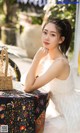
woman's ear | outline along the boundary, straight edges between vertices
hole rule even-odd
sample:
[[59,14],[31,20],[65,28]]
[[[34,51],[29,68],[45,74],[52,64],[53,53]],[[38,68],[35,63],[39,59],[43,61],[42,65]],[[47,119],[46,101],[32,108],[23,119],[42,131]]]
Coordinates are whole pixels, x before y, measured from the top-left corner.
[[65,39],[65,37],[63,35],[60,39],[59,44],[63,44],[62,43]]

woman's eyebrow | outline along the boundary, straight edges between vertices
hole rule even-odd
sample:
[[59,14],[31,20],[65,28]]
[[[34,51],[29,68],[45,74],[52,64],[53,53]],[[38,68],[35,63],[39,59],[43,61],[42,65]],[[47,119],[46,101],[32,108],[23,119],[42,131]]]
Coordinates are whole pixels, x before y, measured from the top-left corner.
[[[52,33],[56,33],[56,31],[49,31]],[[48,30],[46,29],[43,30],[48,32]]]
[[58,33],[55,31],[49,31],[52,33]]

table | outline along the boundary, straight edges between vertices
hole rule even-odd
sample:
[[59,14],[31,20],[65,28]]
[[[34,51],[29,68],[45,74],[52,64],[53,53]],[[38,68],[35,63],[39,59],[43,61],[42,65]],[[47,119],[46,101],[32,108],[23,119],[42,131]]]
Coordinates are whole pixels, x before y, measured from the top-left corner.
[[48,93],[43,92],[39,90],[35,91],[33,92],[35,93],[24,93],[21,89],[21,87],[19,83],[17,83],[15,87],[16,88],[11,91],[0,91],[0,126],[1,124],[0,129],[2,132],[3,133],[4,130],[4,132],[13,133],[37,133],[41,132],[42,129],[43,131],[45,116],[46,106],[48,102]]

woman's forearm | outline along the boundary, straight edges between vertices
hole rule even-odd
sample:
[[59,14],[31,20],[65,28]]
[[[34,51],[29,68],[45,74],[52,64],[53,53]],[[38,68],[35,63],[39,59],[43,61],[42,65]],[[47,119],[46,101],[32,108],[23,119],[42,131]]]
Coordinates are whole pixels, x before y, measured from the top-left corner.
[[29,92],[27,91],[29,90],[30,92],[30,90],[34,83],[36,78],[36,73],[40,60],[41,59],[39,59],[35,57],[34,57],[31,67],[27,75],[25,83],[25,91]]

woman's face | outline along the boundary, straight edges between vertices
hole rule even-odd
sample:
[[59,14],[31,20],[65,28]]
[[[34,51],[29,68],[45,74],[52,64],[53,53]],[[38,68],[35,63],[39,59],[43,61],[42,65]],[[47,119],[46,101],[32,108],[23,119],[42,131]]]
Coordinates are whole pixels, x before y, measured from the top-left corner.
[[42,32],[42,41],[43,47],[47,48],[48,49],[53,49],[59,47],[59,44],[62,43],[63,39],[62,38],[60,35],[60,34],[56,28],[55,24],[51,23],[48,23],[44,28]]

